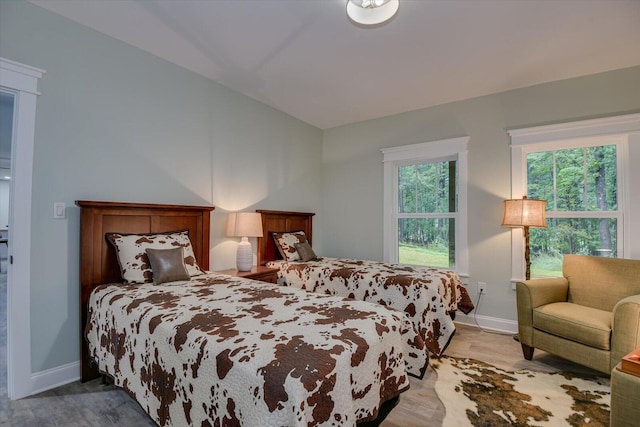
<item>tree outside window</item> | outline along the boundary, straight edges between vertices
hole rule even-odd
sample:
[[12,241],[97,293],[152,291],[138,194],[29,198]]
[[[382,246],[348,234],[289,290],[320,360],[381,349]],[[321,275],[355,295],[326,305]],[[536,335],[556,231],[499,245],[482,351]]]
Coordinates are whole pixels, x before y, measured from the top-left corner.
[[[547,200],[547,229],[531,229],[532,275],[537,276],[560,276],[563,254],[578,254],[626,258],[632,256],[639,246],[632,232],[638,213],[638,205],[637,172],[631,165],[636,165],[640,140],[640,113],[608,117],[508,130],[511,141],[511,198],[527,197]],[[521,230],[511,229],[511,263],[512,283],[524,277],[524,242]]]
[[617,257],[618,221],[619,216],[618,203],[618,174],[616,145],[597,145],[563,149],[531,152],[526,155],[527,189],[528,198],[547,200],[547,229],[531,229],[531,238],[532,276],[561,276],[563,254],[578,254]]
[[445,160],[397,167],[398,175],[398,261],[403,264],[455,268],[456,264],[455,253],[455,222],[457,214],[457,162],[453,160]]
[[385,262],[425,266],[442,267],[454,270],[463,280],[468,278],[467,209],[468,155],[467,147],[470,138],[465,136],[456,138],[392,147],[382,149],[384,170],[383,225],[383,258]]

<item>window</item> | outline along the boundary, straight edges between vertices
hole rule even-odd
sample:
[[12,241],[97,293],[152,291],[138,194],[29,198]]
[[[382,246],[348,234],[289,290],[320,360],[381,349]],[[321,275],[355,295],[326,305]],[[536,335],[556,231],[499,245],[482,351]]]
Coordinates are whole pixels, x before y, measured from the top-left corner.
[[[618,249],[618,243],[623,241],[617,236],[624,231],[621,212],[618,208],[618,191],[617,144],[601,145],[591,145],[585,140],[582,147],[529,152],[526,156],[527,166],[527,193],[529,198],[547,200],[547,220],[548,228],[531,228],[531,246],[532,276],[560,276],[562,271],[562,259],[564,254],[579,254],[617,257],[622,251]],[[591,143],[599,144],[603,141],[598,138]]]
[[[630,184],[626,170],[628,166],[628,148],[630,133],[625,130],[639,124],[640,115],[632,115],[510,131],[512,139],[512,198],[519,198],[525,195],[530,198],[546,200],[547,204],[547,228],[530,228],[531,270],[532,276],[548,276],[553,277],[562,275],[562,259],[565,254],[578,254],[613,257],[624,257],[627,252],[628,232],[624,219],[628,218],[629,204],[626,191]],[[515,281],[522,277],[524,268],[522,238],[519,230],[514,230],[512,242],[512,274]]]
[[457,216],[457,195],[456,160],[444,160],[397,167],[398,181],[398,263],[407,264],[455,268],[455,220]]
[[456,271],[462,276],[467,276],[466,213],[466,185],[467,137],[405,146],[383,149],[385,168],[384,261],[414,265],[450,268]]

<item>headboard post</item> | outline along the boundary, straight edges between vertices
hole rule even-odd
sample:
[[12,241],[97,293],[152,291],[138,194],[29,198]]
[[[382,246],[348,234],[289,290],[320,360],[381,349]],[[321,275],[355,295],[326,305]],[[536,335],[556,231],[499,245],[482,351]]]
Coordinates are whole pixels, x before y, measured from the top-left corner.
[[84,333],[87,320],[87,306],[92,290],[102,284],[121,281],[120,269],[117,260],[115,249],[104,239],[107,232],[130,233],[152,233],[183,230],[187,229],[198,264],[205,269],[209,269],[210,231],[210,212],[216,208],[212,206],[197,206],[89,201],[80,200],[75,202],[81,209],[80,234],[80,317],[81,351],[81,381],[83,382],[100,376],[97,367],[90,365],[89,355]]
[[312,244],[312,220],[315,213],[266,210],[255,210],[262,214],[263,236],[258,238],[258,246],[257,261],[259,266],[264,265],[270,261],[281,259],[281,255],[277,249],[271,233],[274,232],[287,232],[303,230],[309,243]]

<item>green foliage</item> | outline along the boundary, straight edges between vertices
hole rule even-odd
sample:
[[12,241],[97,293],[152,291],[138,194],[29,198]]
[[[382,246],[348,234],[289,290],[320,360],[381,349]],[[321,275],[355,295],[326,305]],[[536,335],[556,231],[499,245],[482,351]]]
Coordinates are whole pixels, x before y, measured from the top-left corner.
[[[570,253],[594,255],[607,255],[616,256],[617,234],[617,221],[614,217],[606,218],[589,217],[590,212],[613,211],[617,209],[617,170],[616,145],[612,145],[529,153],[527,157],[527,188],[529,197],[547,201],[547,229],[531,229],[532,274],[555,276],[561,269],[562,255]],[[573,218],[553,218],[553,212],[580,212]]]
[[399,213],[422,213],[449,212],[455,209],[455,199],[451,207],[449,194],[450,180],[450,172],[455,173],[455,162],[445,161],[404,166],[398,167],[399,201]]
[[[617,178],[616,145],[538,152],[527,154],[527,190],[529,198],[547,200],[547,211],[592,211],[617,210]],[[597,182],[600,178],[603,186],[598,188]],[[602,197],[602,203],[598,204],[598,197]]]
[[399,263],[404,264],[428,266],[451,268],[454,266],[449,265],[448,248],[443,245],[434,245],[427,248],[413,245],[399,244]]
[[562,264],[563,260],[561,255],[559,256],[552,256],[547,254],[543,254],[536,257],[532,260],[532,266],[531,271],[532,277],[536,276],[555,277],[562,277]]
[[454,264],[455,234],[455,227],[454,218],[447,218],[446,214],[457,211],[457,161],[450,160],[403,166],[398,168],[398,211],[401,216],[398,220],[398,240],[401,246],[411,246],[431,249],[436,248],[446,256],[446,265]]

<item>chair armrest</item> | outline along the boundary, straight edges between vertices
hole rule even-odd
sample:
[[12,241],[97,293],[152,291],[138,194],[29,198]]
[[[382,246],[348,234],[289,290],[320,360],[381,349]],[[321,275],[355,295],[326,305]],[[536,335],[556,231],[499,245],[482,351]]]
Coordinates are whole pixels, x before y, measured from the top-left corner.
[[618,302],[613,309],[611,351],[612,352],[610,365],[611,369],[617,365],[624,356],[640,346],[640,295],[634,295],[623,299]]
[[518,303],[519,309],[521,300],[525,305],[524,307],[531,309],[554,302],[566,302],[568,293],[568,280],[563,277],[553,278],[535,279],[518,282],[516,286]]
[[533,335],[533,309],[540,306],[555,302],[563,302],[567,300],[568,290],[568,282],[566,278],[562,277],[558,278],[554,278],[536,279],[517,282],[516,287],[519,338],[521,343],[533,347],[532,339]]

